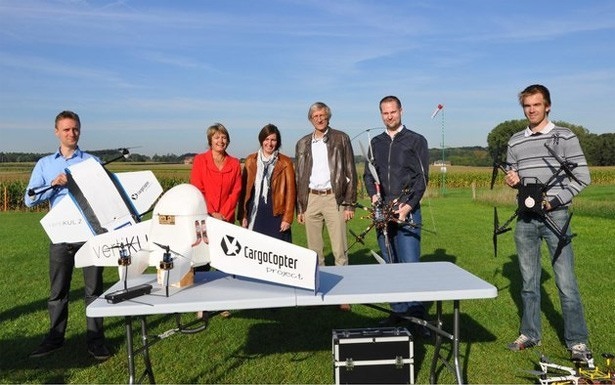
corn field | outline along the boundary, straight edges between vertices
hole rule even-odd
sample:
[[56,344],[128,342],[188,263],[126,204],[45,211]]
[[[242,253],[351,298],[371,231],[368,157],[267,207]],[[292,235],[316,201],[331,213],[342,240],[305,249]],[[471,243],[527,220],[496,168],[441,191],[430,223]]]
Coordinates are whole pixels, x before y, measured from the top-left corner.
[[[470,188],[477,191],[489,189],[491,182],[492,168],[478,167],[448,166],[443,174],[439,166],[431,166],[430,171],[430,177],[428,195],[437,196],[444,180],[445,189]],[[24,197],[32,165],[0,164],[0,211],[25,210],[47,210],[47,204],[31,209],[26,207],[24,203]],[[154,172],[165,191],[178,184],[189,182],[190,165],[176,164],[148,164],[126,164],[110,167],[110,171],[117,172],[137,171],[147,169]],[[615,185],[615,167],[595,167],[590,169],[593,185]],[[363,169],[363,164],[357,164],[357,171],[359,175],[358,192],[359,198],[366,198],[367,194],[362,181]],[[499,171],[495,184],[500,187],[504,184],[503,174]],[[510,196],[515,196],[512,189],[504,193],[506,201],[510,200]]]

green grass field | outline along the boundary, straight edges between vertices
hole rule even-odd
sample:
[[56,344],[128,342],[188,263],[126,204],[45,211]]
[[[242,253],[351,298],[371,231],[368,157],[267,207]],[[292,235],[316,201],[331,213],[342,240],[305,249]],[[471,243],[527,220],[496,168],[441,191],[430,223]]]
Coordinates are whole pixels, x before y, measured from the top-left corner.
[[[563,329],[558,296],[548,258],[543,257],[543,335],[541,348],[515,353],[507,351],[505,345],[517,337],[519,323],[520,281],[512,236],[510,232],[499,237],[499,256],[494,258],[491,240],[493,222],[491,201],[498,192],[479,190],[474,200],[471,188],[449,189],[444,195],[434,194],[423,202],[424,226],[437,234],[423,233],[422,261],[451,261],[498,287],[498,296],[494,299],[462,301],[461,353],[465,380],[471,383],[537,383],[536,379],[524,374],[524,370],[536,369],[539,351],[561,364],[568,364],[568,355],[563,343]],[[384,314],[357,304],[351,313],[342,313],[336,307],[268,309],[233,312],[230,319],[212,318],[208,330],[194,335],[174,335],[152,347],[151,352],[156,381],[162,383],[332,383],[331,330],[335,328],[373,327]],[[45,358],[29,359],[28,354],[37,346],[48,327],[46,300],[48,292],[47,263],[48,242],[39,222],[44,213],[30,212],[0,212],[0,261],[2,268],[0,312],[0,383],[124,383],[128,380],[123,318],[108,318],[105,322],[108,343],[116,355],[101,364],[88,356],[85,346],[85,311],[83,303],[83,282],[79,269],[75,270],[71,295],[70,314],[66,345],[62,350]],[[577,272],[586,312],[592,347],[599,365],[604,363],[599,352],[615,352],[615,337],[613,320],[613,278],[615,268],[613,231],[615,227],[612,215],[595,215],[613,212],[615,186],[590,186],[579,196],[571,226],[578,235],[574,240]],[[418,383],[427,383],[433,343],[419,338],[415,344],[416,377]],[[376,263],[369,255],[369,248],[377,249],[374,234],[369,233],[366,246],[357,244],[350,251],[350,264]],[[175,326],[173,316],[150,317],[150,334],[160,334]],[[369,223],[359,210],[349,226],[357,233],[361,232]],[[304,230],[295,223],[293,236],[296,244],[305,245]],[[104,271],[107,287],[117,281],[117,269],[109,268]],[[437,376],[440,383],[453,383],[455,378],[442,367]],[[513,205],[499,205],[501,222],[512,213]],[[444,303],[445,327],[451,324],[452,303]],[[185,314],[186,321],[193,318],[194,314]]]

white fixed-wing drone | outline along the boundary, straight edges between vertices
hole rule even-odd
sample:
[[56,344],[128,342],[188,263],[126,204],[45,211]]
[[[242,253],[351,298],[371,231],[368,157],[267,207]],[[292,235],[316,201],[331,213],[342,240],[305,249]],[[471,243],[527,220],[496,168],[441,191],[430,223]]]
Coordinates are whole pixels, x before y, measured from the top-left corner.
[[[66,171],[69,180],[68,193],[40,222],[53,243],[68,242],[85,242],[75,256],[75,266],[117,266],[125,290],[129,291],[129,280],[140,275],[151,265],[158,268],[158,284],[165,289],[168,297],[170,286],[180,288],[191,284],[194,267],[208,264],[228,274],[238,275],[301,288],[316,290],[318,285],[318,270],[316,254],[311,250],[285,242],[209,217],[202,193],[194,186],[187,184],[177,185],[162,195],[162,188],[152,172],[146,171],[112,174],[93,158],[69,167]],[[141,220],[158,198],[150,220]]]
[[[103,266],[119,266],[121,279],[128,289],[127,281],[143,273],[148,266],[158,266],[158,282],[165,290],[168,297],[170,286],[181,288],[192,283],[192,267],[209,264],[213,267],[228,274],[237,275],[316,291],[318,287],[318,267],[316,253],[311,250],[286,242],[219,220],[207,215],[206,203],[200,190],[189,184],[180,184],[165,192],[155,206],[151,219],[138,224],[95,236],[88,240],[75,256],[75,266],[80,267],[92,265]],[[130,255],[130,262],[126,263],[127,255]]]
[[[58,202],[41,221],[43,227],[52,243],[68,242],[66,243],[84,242],[95,235],[105,233],[137,224],[143,214],[147,212],[163,191],[161,186],[152,171],[142,171],[110,174],[96,159],[90,158],[84,161],[66,168],[66,173],[68,180],[67,188],[69,193]],[[35,190],[29,190],[28,195],[33,196],[52,187]]]

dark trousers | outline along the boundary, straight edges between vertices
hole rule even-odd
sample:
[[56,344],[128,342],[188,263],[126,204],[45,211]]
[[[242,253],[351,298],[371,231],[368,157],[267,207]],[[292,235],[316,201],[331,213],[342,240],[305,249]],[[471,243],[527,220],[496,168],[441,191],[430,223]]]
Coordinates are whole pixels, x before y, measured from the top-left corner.
[[[48,304],[48,309],[50,320],[50,327],[49,334],[45,337],[45,342],[54,345],[64,344],[65,332],[67,327],[69,295],[74,265],[74,255],[84,243],[60,243],[62,244],[50,244],[49,265],[50,293]],[[84,277],[85,295],[85,302],[86,306],[92,302],[103,293],[103,267],[91,266],[82,268]],[[86,340],[88,346],[104,344],[103,318],[86,318],[87,327]]]

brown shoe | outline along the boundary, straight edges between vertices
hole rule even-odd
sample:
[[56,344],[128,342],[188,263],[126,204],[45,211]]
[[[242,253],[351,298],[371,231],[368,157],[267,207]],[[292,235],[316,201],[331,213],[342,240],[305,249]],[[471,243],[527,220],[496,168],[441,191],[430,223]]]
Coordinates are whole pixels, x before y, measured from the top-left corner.
[[351,310],[351,305],[349,304],[341,304],[340,306],[340,310],[346,312],[352,311]]
[[230,311],[226,310],[220,313],[220,316],[223,318],[227,318],[231,317],[232,313]]

